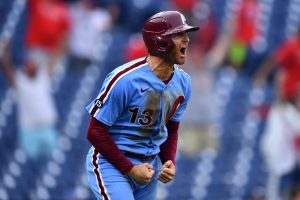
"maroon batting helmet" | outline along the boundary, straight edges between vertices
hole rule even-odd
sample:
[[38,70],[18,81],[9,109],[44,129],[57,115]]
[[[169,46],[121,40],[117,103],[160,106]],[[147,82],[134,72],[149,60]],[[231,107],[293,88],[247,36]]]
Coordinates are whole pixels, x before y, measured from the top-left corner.
[[156,14],[149,18],[145,23],[143,29],[143,38],[146,46],[150,55],[159,56],[163,56],[169,53],[175,46],[171,38],[167,37],[169,35],[185,31],[186,32],[198,31],[199,27],[193,26],[189,26],[186,22],[184,15],[177,11],[164,11]]

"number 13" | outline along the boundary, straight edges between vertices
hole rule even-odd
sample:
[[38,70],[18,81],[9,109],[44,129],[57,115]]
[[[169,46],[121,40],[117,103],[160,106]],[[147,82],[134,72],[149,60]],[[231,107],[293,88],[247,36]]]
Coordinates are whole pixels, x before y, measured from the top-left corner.
[[139,108],[129,108],[128,111],[132,113],[130,120],[130,123],[135,123],[137,119],[139,121],[137,122],[141,125],[145,126],[149,126],[151,124],[152,120],[153,110],[151,109],[145,109],[145,110],[141,112],[142,117],[137,118],[137,117],[139,113]]

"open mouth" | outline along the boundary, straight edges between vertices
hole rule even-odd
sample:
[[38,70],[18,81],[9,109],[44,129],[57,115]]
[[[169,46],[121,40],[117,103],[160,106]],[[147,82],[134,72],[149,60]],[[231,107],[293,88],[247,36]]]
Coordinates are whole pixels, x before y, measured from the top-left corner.
[[181,49],[180,47],[180,52],[182,56],[185,56],[186,52],[186,47],[182,47]]

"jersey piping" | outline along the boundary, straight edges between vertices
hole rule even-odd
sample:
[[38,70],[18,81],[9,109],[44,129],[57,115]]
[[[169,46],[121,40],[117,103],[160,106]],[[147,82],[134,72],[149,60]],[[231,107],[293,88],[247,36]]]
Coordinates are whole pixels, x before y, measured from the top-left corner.
[[131,72],[142,67],[147,64],[146,59],[143,60],[138,62],[134,64],[129,66],[114,75],[106,86],[104,90],[98,95],[96,100],[95,101],[93,106],[92,106],[90,111],[91,115],[95,117],[97,114],[99,110],[100,107],[101,109],[101,105],[105,102],[107,98],[114,86],[122,77]]

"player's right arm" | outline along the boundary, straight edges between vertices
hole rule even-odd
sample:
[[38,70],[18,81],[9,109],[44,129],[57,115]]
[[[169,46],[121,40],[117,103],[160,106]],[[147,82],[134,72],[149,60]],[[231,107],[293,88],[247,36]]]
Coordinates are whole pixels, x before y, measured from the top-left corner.
[[149,183],[154,173],[153,166],[148,163],[144,163],[139,165],[134,165],[128,158],[124,156],[115,143],[111,137],[108,132],[109,126],[106,125],[100,122],[95,118],[91,117],[87,133],[87,138],[97,151],[102,155],[113,165],[123,174],[127,174],[139,183],[144,184]]

